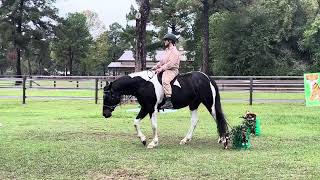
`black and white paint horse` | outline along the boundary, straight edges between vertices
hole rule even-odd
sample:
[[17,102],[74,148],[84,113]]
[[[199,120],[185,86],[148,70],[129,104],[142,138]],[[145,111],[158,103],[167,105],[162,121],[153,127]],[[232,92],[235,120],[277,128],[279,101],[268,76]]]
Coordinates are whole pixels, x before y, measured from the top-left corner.
[[[164,93],[161,83],[161,75],[154,75],[154,71],[143,71],[141,72],[134,73],[118,78],[112,83],[104,87],[103,110],[103,116],[107,118],[111,117],[113,111],[120,102],[122,95],[132,95],[136,97],[141,107],[140,111],[134,121],[134,125],[138,136],[143,144],[146,145],[146,136],[141,132],[140,125],[141,120],[148,114],[150,115],[153,132],[153,140],[148,144],[147,148],[153,148],[157,146],[159,141],[157,131],[157,115],[158,109],[163,102],[164,97]],[[193,132],[198,122],[198,115],[197,110],[200,104],[203,103],[209,112],[216,121],[219,135],[219,142],[224,144],[225,148],[227,148],[228,141],[228,137],[227,133],[228,129],[227,124],[222,111],[219,92],[216,84],[213,79],[212,79],[205,74],[200,72],[192,72],[181,75],[178,75],[176,79],[173,80],[172,85],[172,101],[174,109],[179,109],[188,106],[191,112],[191,126],[185,137],[181,140],[180,144],[185,144],[191,140]]]

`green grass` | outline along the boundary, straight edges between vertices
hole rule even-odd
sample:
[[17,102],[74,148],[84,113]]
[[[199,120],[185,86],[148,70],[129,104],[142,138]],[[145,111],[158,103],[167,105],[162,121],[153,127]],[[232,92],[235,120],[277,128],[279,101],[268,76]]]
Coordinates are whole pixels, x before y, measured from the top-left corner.
[[[2,126],[0,130],[0,179],[105,179],[110,178],[121,179],[242,179],[320,179],[320,143],[318,143],[320,135],[319,114],[319,107],[307,108],[302,104],[256,104],[251,107],[244,104],[238,104],[223,103],[223,109],[231,125],[237,125],[242,121],[238,117],[244,114],[245,110],[251,110],[257,113],[262,122],[262,136],[252,138],[252,148],[248,150],[224,150],[222,145],[216,143],[217,138],[216,125],[202,106],[199,110],[200,119],[192,141],[187,145],[183,146],[179,145],[180,140],[184,137],[189,127],[190,117],[188,109],[181,109],[174,113],[158,114],[159,140],[160,146],[152,150],[146,149],[136,137],[133,123],[136,113],[125,111],[128,109],[137,108],[137,105],[118,106],[111,119],[105,120],[101,115],[101,105],[95,105],[93,101],[67,101],[57,100],[43,101],[29,100],[25,106],[18,100],[12,100],[0,99],[0,122]],[[147,117],[142,123],[142,130],[150,143],[152,135],[150,123]]]

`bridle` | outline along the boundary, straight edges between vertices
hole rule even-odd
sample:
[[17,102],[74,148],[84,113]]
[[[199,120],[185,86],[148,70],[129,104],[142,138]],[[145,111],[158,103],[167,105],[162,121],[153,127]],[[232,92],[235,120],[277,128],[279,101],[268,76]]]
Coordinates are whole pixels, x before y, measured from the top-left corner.
[[103,105],[103,107],[105,107],[110,110],[113,111],[115,110],[113,109],[115,109],[117,105]]
[[[146,81],[146,83],[150,81],[155,75],[155,73],[151,70],[147,70],[147,75],[149,79],[149,80]],[[114,109],[118,106],[116,105],[103,105],[103,107],[105,107],[112,111],[114,111]],[[113,97],[112,93],[112,89],[106,91],[104,91],[104,94],[109,91],[110,91],[111,95],[111,97]],[[130,98],[133,96],[135,95],[131,95],[128,99],[132,99]]]
[[[103,105],[103,107],[105,107],[110,110],[113,111],[115,110],[113,109],[115,109],[117,105]],[[104,90],[104,94],[106,94],[106,92],[110,91],[111,96],[113,99],[114,95],[112,93],[112,89],[109,90],[105,91]]]

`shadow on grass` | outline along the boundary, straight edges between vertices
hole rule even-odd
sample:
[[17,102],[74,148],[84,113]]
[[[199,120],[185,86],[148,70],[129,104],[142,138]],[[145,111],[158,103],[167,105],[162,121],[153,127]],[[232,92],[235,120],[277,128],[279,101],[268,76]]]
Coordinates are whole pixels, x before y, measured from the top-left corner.
[[[72,132],[68,131],[64,132],[39,131],[35,130],[30,130],[23,133],[19,133],[14,137],[10,139],[15,140],[23,140],[46,141],[68,141],[72,142],[77,141],[89,141],[93,140],[97,142],[119,141],[133,145],[137,147],[144,147],[140,141],[135,134],[127,133],[111,132],[113,133],[100,131],[100,132],[95,131],[93,132]],[[170,134],[166,135],[159,135],[159,142],[160,146],[157,148],[161,148],[175,149],[179,147],[191,148],[200,149],[222,149],[223,145],[217,143],[217,139],[209,137],[195,137],[185,145],[179,145],[180,141],[184,137],[174,134]],[[147,139],[147,143],[150,143],[152,141],[152,137],[150,135]]]

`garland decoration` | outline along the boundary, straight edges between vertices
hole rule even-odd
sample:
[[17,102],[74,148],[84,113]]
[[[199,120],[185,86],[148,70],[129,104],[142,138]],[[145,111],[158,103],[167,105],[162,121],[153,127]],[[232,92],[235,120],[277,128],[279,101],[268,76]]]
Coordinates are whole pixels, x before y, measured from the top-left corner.
[[234,148],[239,149],[250,149],[251,146],[250,137],[251,134],[256,136],[260,136],[261,134],[260,119],[254,113],[247,111],[245,115],[240,118],[243,118],[244,119],[242,123],[242,124],[239,125],[232,128],[231,133],[231,137],[232,143]]

